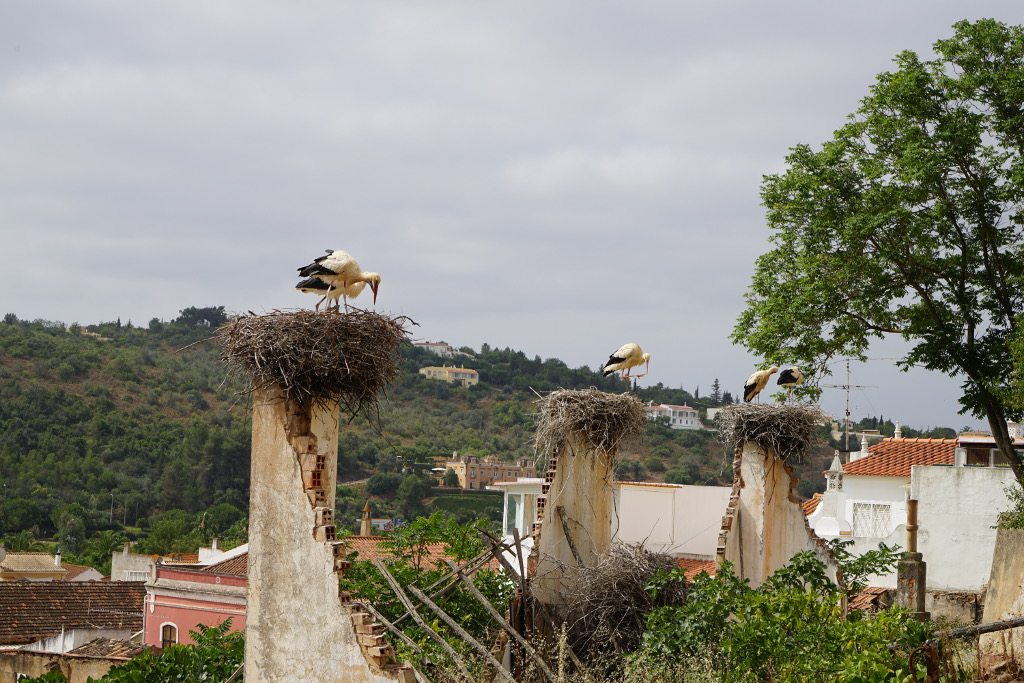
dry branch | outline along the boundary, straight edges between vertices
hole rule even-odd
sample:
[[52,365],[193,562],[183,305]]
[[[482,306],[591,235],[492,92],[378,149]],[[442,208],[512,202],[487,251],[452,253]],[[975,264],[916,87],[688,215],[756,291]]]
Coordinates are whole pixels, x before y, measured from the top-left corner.
[[540,407],[535,438],[535,449],[538,454],[550,461],[566,442],[570,433],[581,435],[593,449],[604,451],[613,456],[622,438],[642,433],[646,424],[646,416],[642,402],[631,394],[610,394],[594,389],[581,390],[558,390],[537,401]]
[[781,459],[786,460],[793,457],[801,458],[811,445],[816,427],[823,421],[825,415],[815,406],[792,406],[762,404],[734,405],[723,408],[716,417],[720,438],[729,448],[745,442],[753,442],[765,449],[774,451]]
[[287,399],[306,405],[319,402],[339,401],[343,410],[353,417],[368,407],[375,407],[378,396],[399,372],[397,361],[400,343],[406,338],[408,325],[416,324],[406,316],[391,317],[356,309],[345,313],[300,311],[288,312],[277,311],[264,315],[245,315],[234,318],[217,329],[214,339],[221,345],[221,356],[232,371],[249,379],[249,391],[281,387]]
[[581,653],[591,651],[606,652],[609,642],[618,651],[632,651],[637,647],[644,631],[646,614],[654,607],[665,604],[681,604],[685,598],[682,587],[676,592],[661,593],[657,600],[645,589],[656,573],[670,571],[676,567],[676,561],[669,555],[649,552],[639,544],[615,543],[594,567],[581,566],[568,569],[561,593],[567,608],[566,620],[573,649]]

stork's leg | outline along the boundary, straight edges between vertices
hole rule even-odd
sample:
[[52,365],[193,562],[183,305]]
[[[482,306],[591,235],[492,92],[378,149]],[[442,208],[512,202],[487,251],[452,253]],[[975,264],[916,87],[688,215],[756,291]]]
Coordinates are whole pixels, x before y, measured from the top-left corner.
[[320,299],[315,305],[315,311],[317,312],[319,311],[319,307],[327,298],[326,294],[325,296]]
[[329,298],[332,291],[333,286],[333,282],[328,282],[328,289],[326,293],[321,301],[328,300],[327,306],[325,310],[330,310],[330,303]]

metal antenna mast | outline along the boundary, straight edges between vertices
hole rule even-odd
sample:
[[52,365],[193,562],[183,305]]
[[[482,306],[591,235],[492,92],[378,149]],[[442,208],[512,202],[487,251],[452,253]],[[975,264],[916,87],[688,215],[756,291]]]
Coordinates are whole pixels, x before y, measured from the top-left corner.
[[822,384],[821,387],[838,388],[845,390],[845,408],[844,431],[844,451],[849,453],[849,430],[851,414],[850,409],[850,393],[851,389],[858,389],[877,388],[877,385],[855,385],[851,384],[851,379],[850,360],[848,357],[845,361],[846,384]]

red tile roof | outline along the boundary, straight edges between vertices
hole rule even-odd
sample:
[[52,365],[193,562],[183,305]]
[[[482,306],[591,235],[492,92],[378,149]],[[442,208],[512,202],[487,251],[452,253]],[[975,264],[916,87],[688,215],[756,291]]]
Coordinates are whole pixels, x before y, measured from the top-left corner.
[[62,563],[62,566],[68,571],[64,578],[65,581],[72,581],[82,574],[94,569],[94,568],[87,566],[68,563]]
[[237,556],[215,563],[204,568],[201,571],[217,574],[236,576],[247,577],[247,551]]
[[814,493],[811,498],[801,503],[802,508],[805,516],[810,516],[816,509],[822,498],[823,493]]
[[910,477],[912,465],[954,465],[954,453],[957,443],[957,439],[947,439],[907,438],[901,439],[888,438],[870,447],[868,456],[844,465],[843,470],[845,475]]
[[146,646],[123,641],[101,637],[92,640],[66,653],[69,656],[115,660],[128,660],[140,654],[146,650]]
[[848,604],[848,609],[858,611],[874,611],[880,608],[886,607],[887,603],[891,603],[888,589],[877,587],[866,587],[851,598]]
[[677,567],[683,569],[687,578],[691,580],[703,571],[712,576],[716,575],[717,567],[716,561],[712,560],[680,557],[676,559]]
[[81,628],[101,628],[141,630],[143,623],[143,604],[145,589],[143,582],[113,582],[99,581],[81,582],[47,581],[43,582],[0,582],[0,645],[14,645],[31,643],[59,633],[62,629]]

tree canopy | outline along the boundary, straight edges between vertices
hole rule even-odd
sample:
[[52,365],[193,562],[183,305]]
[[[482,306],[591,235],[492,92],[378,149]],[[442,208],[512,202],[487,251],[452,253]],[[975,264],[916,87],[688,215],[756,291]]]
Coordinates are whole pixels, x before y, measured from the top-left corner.
[[935,42],[935,58],[927,60],[908,50],[897,55],[894,70],[880,74],[856,111],[818,150],[802,143],[791,150],[784,173],[765,176],[761,192],[774,247],[758,259],[746,305],[733,332],[733,340],[772,360],[811,363],[821,374],[828,359],[845,354],[863,359],[872,339],[900,335],[911,347],[899,363],[904,370],[917,364],[962,379],[962,409],[988,421],[1002,454],[1009,460],[1018,478],[1024,481],[1024,465],[1008,439],[1006,419],[1019,417],[1023,406],[1006,398],[1011,390],[1011,340],[1020,337],[1017,328],[1024,301],[1024,234],[1021,227],[1024,183],[1024,29],[988,19],[955,23],[953,37]]

